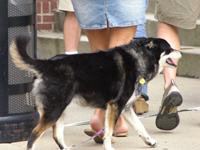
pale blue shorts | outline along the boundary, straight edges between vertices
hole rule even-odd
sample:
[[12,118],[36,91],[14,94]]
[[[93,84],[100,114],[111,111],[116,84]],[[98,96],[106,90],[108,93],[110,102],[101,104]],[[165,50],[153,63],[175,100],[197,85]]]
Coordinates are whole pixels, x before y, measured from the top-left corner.
[[102,29],[107,28],[108,24],[110,28],[115,27],[122,27],[133,26],[145,23],[146,21],[145,14],[146,0],[72,0],[73,5],[77,19],[79,23],[79,26],[83,29]]

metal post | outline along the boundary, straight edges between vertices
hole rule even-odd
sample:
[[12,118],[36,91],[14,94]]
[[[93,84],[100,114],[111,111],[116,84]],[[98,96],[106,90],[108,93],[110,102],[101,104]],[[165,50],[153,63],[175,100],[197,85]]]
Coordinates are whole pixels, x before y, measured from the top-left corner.
[[6,28],[8,25],[8,19],[7,15],[8,7],[8,1],[6,0],[1,0],[0,3],[0,11],[1,9],[0,18],[1,18],[0,21],[0,73],[1,71],[0,76],[0,116],[8,115],[8,100],[7,102],[8,96],[8,68],[8,52],[7,54],[8,46],[8,41],[7,43],[8,35],[8,29]]

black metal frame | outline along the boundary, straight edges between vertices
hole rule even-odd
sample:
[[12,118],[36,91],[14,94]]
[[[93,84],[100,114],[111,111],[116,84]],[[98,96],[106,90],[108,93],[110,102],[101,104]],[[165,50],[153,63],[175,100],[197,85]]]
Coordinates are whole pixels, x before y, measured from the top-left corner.
[[34,26],[34,57],[36,58],[37,57],[36,53],[37,45],[37,22],[36,18],[37,14],[37,6],[36,4],[37,0],[33,0],[33,4],[35,4],[34,12],[32,15],[12,17],[8,17],[8,0],[0,0],[0,11],[1,9],[0,16],[0,143],[9,142],[20,141],[27,140],[32,130],[36,125],[38,122],[39,118],[39,114],[36,112],[30,112],[18,114],[9,114],[9,102],[8,100],[10,95],[13,95],[29,93],[32,89],[32,82],[25,83],[19,84],[9,84],[9,52],[8,54],[9,49],[8,40],[9,36],[8,31],[10,27],[15,27],[26,26],[30,25]]
[[[11,27],[25,26],[29,25],[33,25],[35,26],[34,45],[35,49],[37,49],[36,45],[37,37],[36,32],[37,34],[36,13],[37,12],[36,5],[36,0],[32,0],[35,4],[35,10],[33,15],[24,16],[12,17],[8,17],[8,0],[1,0],[0,3],[0,11],[1,9],[0,18],[0,67],[0,116],[8,116],[8,95],[17,94],[22,94],[28,92],[30,92],[32,88],[32,82],[30,83],[8,85],[8,48],[9,50],[8,41],[8,28]],[[36,51],[34,51],[34,55],[36,59]]]
[[8,115],[8,44],[7,39],[8,41],[8,29],[2,28],[8,26],[8,19],[7,15],[8,9],[8,1],[6,0],[1,0],[0,3],[0,11],[1,9],[0,18],[0,38],[0,71],[1,69],[0,78],[0,116],[7,115]]

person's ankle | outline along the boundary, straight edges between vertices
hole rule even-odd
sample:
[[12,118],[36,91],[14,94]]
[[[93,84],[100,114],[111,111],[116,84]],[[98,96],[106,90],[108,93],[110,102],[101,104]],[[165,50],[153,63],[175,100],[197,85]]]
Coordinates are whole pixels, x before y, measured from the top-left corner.
[[127,133],[129,129],[127,124],[125,120],[123,119],[125,118],[119,118],[114,129],[114,133]]
[[93,116],[90,121],[90,125],[93,130],[97,131],[101,130],[104,126],[104,124],[102,120],[98,117],[97,116]]

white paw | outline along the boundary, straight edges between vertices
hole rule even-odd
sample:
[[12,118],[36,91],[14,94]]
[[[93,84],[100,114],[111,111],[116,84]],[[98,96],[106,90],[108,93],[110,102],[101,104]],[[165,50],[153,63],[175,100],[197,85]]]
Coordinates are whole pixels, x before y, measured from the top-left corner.
[[115,149],[111,147],[109,148],[105,148],[105,150],[115,150]]
[[67,147],[63,149],[61,150],[69,150],[71,149]]
[[116,149],[112,148],[111,141],[111,137],[108,137],[104,139],[104,149],[107,150],[114,150]]
[[147,137],[141,136],[141,137],[146,144],[152,147],[154,147],[158,145],[158,142],[151,138],[152,137]]
[[111,146],[111,142],[108,143],[110,144],[106,144],[106,141],[104,141],[104,149],[107,150],[116,150]]

